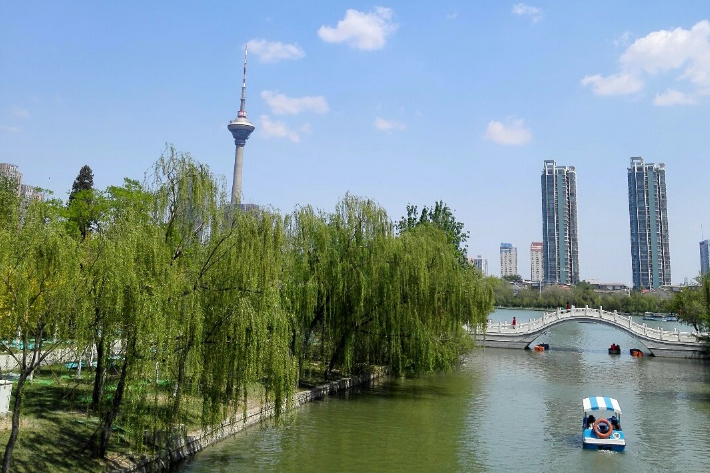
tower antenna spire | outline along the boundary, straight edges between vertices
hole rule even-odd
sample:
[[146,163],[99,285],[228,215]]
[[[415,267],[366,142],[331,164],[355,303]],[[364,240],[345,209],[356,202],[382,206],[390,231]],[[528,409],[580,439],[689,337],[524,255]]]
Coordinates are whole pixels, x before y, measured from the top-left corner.
[[245,45],[244,61],[243,76],[242,91],[241,96],[240,109],[238,113],[239,118],[247,118],[246,105],[246,84],[247,62],[247,45]]

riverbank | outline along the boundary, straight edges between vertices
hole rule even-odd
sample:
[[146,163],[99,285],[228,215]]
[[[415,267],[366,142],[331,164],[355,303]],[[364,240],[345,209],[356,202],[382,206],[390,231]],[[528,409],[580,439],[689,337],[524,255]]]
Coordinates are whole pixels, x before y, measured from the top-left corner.
[[[129,457],[117,458],[109,463],[107,470],[113,473],[150,473],[167,470],[176,463],[184,460],[215,443],[275,416],[275,407],[261,405],[248,410],[245,416],[241,416],[223,423],[215,428],[204,429],[183,438],[176,436],[173,448],[149,457],[144,456],[139,458]],[[346,391],[359,386],[365,386],[385,376],[387,371],[380,368],[376,368],[368,373],[340,379],[317,386],[307,390],[300,391],[293,395],[291,407],[295,409],[304,404]]]
[[[166,469],[168,465],[185,458],[226,437],[274,416],[273,410],[262,406],[263,393],[256,391],[250,392],[246,418],[240,408],[231,422],[225,422],[216,428],[200,430],[199,411],[189,417],[186,428],[188,435],[175,435],[174,447],[167,451],[140,454],[131,449],[127,440],[130,435],[118,422],[114,430],[114,439],[104,460],[95,457],[88,441],[96,431],[100,420],[85,409],[91,397],[91,376],[88,372],[78,379],[76,373],[61,365],[45,366],[37,373],[33,381],[27,384],[23,406],[20,432],[13,456],[12,471],[21,473],[41,471],[48,473],[75,473],[160,471]],[[366,374],[319,383],[313,387],[301,388],[293,396],[291,404],[293,409],[305,403],[369,383],[386,375],[384,369],[372,369]],[[0,445],[6,445],[10,432],[11,414],[0,415]],[[12,378],[11,373],[6,373],[6,377]]]

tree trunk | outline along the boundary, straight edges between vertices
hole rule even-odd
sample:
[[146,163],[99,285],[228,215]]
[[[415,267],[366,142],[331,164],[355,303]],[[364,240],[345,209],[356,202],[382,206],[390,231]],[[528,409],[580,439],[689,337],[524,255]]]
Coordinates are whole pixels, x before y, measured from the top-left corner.
[[106,367],[104,351],[105,353],[105,340],[103,334],[98,337],[97,348],[97,364],[92,394],[91,411],[97,412],[103,393]]
[[8,473],[10,470],[13,450],[16,443],[19,431],[21,402],[22,402],[22,393],[26,378],[23,372],[20,377],[16,386],[15,399],[13,405],[12,423],[11,432],[5,451],[2,468],[2,473]]
[[184,382],[185,376],[185,358],[181,357],[178,363],[178,374],[174,396],[175,396],[173,407],[173,420],[176,421],[179,419],[179,415],[181,404],[182,387]]
[[122,400],[125,388],[125,382],[127,374],[128,358],[130,357],[126,354],[121,370],[119,381],[114,395],[111,407],[106,413],[102,421],[98,452],[99,458],[104,458],[107,450],[112,431],[112,425],[118,415]]

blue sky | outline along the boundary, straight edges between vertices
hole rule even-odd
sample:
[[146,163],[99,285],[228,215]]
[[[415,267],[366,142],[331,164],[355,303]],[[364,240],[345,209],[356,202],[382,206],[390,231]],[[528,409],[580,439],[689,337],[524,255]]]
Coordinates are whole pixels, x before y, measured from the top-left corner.
[[164,2],[3,2],[0,6],[0,161],[19,164],[26,183],[50,189],[64,200],[81,166],[91,166],[98,189],[121,183],[124,176],[140,180],[168,142],[210,166],[214,173],[231,180],[235,147],[226,126],[238,111],[244,45],[250,43],[246,112],[257,128],[246,145],[243,172],[244,200],[289,212],[301,203],[330,211],[346,192],[374,199],[397,220],[410,202],[421,207],[443,199],[470,233],[469,254],[488,257],[490,274],[499,274],[499,243],[512,242],[518,249],[520,274],[529,278],[529,245],[541,239],[540,175],[545,158],[577,167],[581,278],[631,283],[627,174],[630,156],[643,156],[646,162],[666,163],[673,283],[698,275],[701,227],[710,238],[708,175],[710,80],[710,14],[706,1],[666,2],[631,1],[551,2],[394,1],[378,3],[333,0],[326,2]]

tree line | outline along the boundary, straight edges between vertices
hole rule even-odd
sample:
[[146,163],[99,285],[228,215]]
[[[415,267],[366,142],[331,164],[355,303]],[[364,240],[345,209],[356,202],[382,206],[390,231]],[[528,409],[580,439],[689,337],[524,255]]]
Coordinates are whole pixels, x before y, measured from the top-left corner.
[[644,293],[640,291],[604,293],[596,292],[591,284],[583,281],[574,286],[568,287],[561,287],[554,285],[546,286],[541,289],[525,287],[516,291],[507,279],[494,278],[496,282],[495,287],[495,300],[497,306],[549,309],[571,306],[582,307],[586,306],[598,308],[600,306],[609,311],[615,311],[632,314],[642,314],[646,312],[673,312],[673,299],[660,297],[657,293]]
[[642,314],[646,312],[671,313],[677,316],[680,321],[692,326],[698,332],[710,332],[710,273],[696,277],[695,284],[687,286],[669,296],[663,297],[655,292],[642,292],[636,289],[627,294],[622,292],[606,293],[595,292],[592,285],[583,281],[572,287],[547,286],[541,289],[525,287],[516,291],[508,278],[490,278],[493,282],[495,302],[496,306],[548,309],[571,306],[582,307],[602,307],[606,310],[632,314]]
[[343,197],[331,213],[303,205],[287,215],[268,209],[241,211],[230,206],[224,183],[187,154],[168,146],[144,182],[126,179],[122,185],[96,191],[90,169],[82,169],[67,204],[57,199],[20,203],[14,183],[5,178],[0,183],[0,350],[18,361],[19,377],[14,387],[11,434],[4,453],[3,471],[8,471],[19,432],[24,388],[45,358],[57,350],[72,350],[96,366],[89,369],[93,392],[85,408],[101,421],[87,444],[99,456],[105,455],[117,423],[134,448],[145,448],[147,438],[165,447],[172,437],[161,432],[185,434],[184,427],[196,411],[203,427],[246,413],[246,400],[256,392],[279,413],[306,373],[316,370],[323,379],[336,372],[345,376],[367,365],[385,366],[394,374],[449,369],[472,342],[461,327],[482,325],[493,306],[493,283],[465,262],[465,233],[442,202],[418,218],[415,207],[396,225],[375,201],[350,195]]

